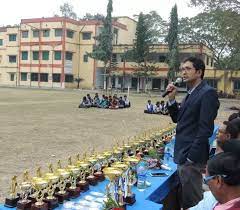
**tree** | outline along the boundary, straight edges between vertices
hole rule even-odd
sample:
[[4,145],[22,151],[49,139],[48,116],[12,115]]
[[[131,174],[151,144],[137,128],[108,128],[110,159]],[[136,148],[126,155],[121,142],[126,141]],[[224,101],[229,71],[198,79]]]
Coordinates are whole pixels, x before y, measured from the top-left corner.
[[103,21],[103,25],[104,25],[102,32],[96,38],[96,39],[98,42],[97,46],[94,48],[92,53],[89,53],[89,56],[97,60],[103,61],[104,65],[104,87],[105,91],[107,88],[106,75],[108,72],[106,71],[110,69],[106,67],[108,63],[110,67],[112,55],[112,42],[113,38],[112,27],[112,10],[113,12],[112,4],[112,0],[109,0],[107,7],[107,15]]
[[215,10],[217,9],[230,10],[234,11],[238,13],[240,12],[240,1],[238,0],[190,0],[191,5],[194,6],[202,6],[207,10]]
[[89,13],[86,13],[84,17],[83,16],[82,20],[98,20],[103,21],[105,17],[104,16],[104,15],[98,13],[93,15]]
[[168,79],[171,81],[175,78],[176,74],[176,73],[179,69],[180,62],[179,61],[178,41],[178,18],[177,7],[176,5],[172,8],[170,16],[170,22],[168,34],[166,38],[166,43],[167,41],[169,49],[168,58],[168,62],[169,68],[168,75]]
[[60,6],[60,8],[61,16],[71,18],[76,20],[77,19],[77,15],[76,14],[73,10],[73,6],[70,4],[65,2],[64,4]]
[[145,82],[145,86],[144,88],[146,92],[147,88],[148,79],[153,73],[156,69],[154,65],[147,64],[147,62],[151,62],[151,56],[152,52],[150,52],[150,47],[153,42],[153,34],[151,31],[150,25],[148,23],[146,16],[142,13],[140,13],[138,17],[138,21],[136,29],[136,33],[135,35],[136,39],[133,46],[133,49],[126,52],[125,57],[137,63],[135,67],[134,75],[137,76],[138,81],[137,90],[139,93],[140,79],[142,77],[144,77]]

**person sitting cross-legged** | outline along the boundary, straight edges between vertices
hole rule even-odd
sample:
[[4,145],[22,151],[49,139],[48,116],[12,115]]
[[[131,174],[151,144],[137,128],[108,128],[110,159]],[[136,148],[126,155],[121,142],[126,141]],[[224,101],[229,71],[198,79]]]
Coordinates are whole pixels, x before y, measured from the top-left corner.
[[81,103],[80,102],[79,108],[90,108],[91,106],[90,102],[89,104],[89,99],[88,101],[86,96],[84,96]]
[[151,100],[148,100],[146,107],[146,110],[144,110],[144,113],[152,114],[154,112],[153,109],[153,103],[152,105]]
[[91,94],[87,94],[87,99],[91,105],[92,107],[93,103],[93,100],[90,95]]
[[123,98],[125,105],[124,107],[127,108],[131,107],[131,104],[128,98],[127,99],[127,95],[124,95],[124,100]]
[[93,101],[93,105],[91,106],[95,107],[99,107],[98,106],[100,102],[100,99],[98,93],[95,93],[95,95]]
[[110,103],[109,108],[110,109],[118,109],[119,108],[118,104],[118,100],[116,96],[113,96],[113,97]]
[[156,114],[161,114],[161,108],[159,100],[156,104],[156,105],[153,106],[153,113]]
[[118,104],[119,102],[119,108],[124,108],[125,107],[125,103],[121,95],[119,98]]

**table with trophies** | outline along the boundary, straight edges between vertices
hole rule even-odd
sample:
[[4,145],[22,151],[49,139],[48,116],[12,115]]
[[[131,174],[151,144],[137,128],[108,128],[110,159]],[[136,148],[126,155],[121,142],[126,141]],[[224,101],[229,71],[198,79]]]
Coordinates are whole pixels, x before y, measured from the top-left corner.
[[[0,206],[0,210],[9,210],[10,208],[20,210],[45,210],[49,209],[64,210],[76,209],[88,210],[127,209],[133,210],[146,209],[161,209],[161,204],[157,203],[167,195],[169,188],[174,181],[176,166],[173,162],[171,154],[173,149],[173,144],[169,143],[175,134],[175,125],[171,124],[165,129],[154,128],[145,132],[126,141],[121,145],[114,145],[111,150],[100,153],[92,150],[90,155],[85,154],[73,156],[69,156],[66,161],[58,160],[56,164],[48,164],[47,171],[43,171],[41,167],[37,167],[35,175],[31,176],[28,170],[24,171],[22,175],[11,177],[9,193],[4,204]],[[166,172],[167,176],[159,177],[155,177],[149,176],[149,172]],[[68,162],[64,166],[63,162]],[[166,149],[165,145],[169,145]],[[151,164],[151,169],[148,168]]]

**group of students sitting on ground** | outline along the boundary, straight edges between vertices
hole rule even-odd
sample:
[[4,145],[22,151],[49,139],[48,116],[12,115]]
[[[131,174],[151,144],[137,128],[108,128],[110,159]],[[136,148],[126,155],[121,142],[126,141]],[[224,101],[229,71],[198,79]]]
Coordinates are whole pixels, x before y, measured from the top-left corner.
[[153,105],[151,101],[152,100],[148,100],[146,107],[146,110],[145,108],[144,113],[153,114],[159,114],[168,115],[168,110],[166,105],[164,101],[159,102],[159,101],[155,103],[157,104]]
[[87,94],[87,96],[84,96],[79,106],[79,108],[87,108],[94,107],[107,109],[107,108],[111,109],[128,108],[132,105],[127,97],[127,95],[124,95],[124,97],[120,96],[121,97],[117,97],[117,94],[112,95],[114,96],[108,95],[110,96],[102,95],[101,99],[98,94],[96,92],[94,98],[91,98],[90,94]]
[[203,200],[198,203],[195,207],[190,208],[190,210],[239,210],[240,208],[240,117],[239,113],[234,113],[229,116],[228,120],[223,122],[218,131],[217,141],[217,145],[215,155],[211,157],[207,164],[205,176],[203,180],[205,184],[209,187],[210,191],[205,191]]

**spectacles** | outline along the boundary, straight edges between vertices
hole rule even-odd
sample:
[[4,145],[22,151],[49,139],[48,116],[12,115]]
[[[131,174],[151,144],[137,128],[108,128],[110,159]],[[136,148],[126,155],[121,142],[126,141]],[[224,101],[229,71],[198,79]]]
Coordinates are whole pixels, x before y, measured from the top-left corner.
[[203,177],[203,183],[207,185],[208,185],[208,182],[213,179],[217,177],[223,177],[224,178],[228,176],[226,175],[212,175],[214,176],[209,176]]
[[187,67],[183,67],[185,68],[180,68],[180,71],[187,71],[187,72],[194,69],[195,68]]

